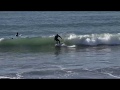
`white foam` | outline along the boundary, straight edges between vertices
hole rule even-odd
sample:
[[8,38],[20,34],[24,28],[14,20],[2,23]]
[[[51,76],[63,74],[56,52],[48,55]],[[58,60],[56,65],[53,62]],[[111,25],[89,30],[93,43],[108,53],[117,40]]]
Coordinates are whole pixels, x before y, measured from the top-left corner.
[[0,38],[0,41],[4,40],[4,38]]
[[0,79],[18,79],[15,77],[10,77],[4,76],[0,76]]
[[110,73],[103,73],[106,74],[112,77],[116,78],[120,78],[119,76],[116,76]]
[[4,76],[0,76],[0,79],[20,79],[24,76],[20,75],[23,73],[18,73],[17,72],[16,77],[12,77]]
[[67,38],[72,44],[77,45],[101,45],[99,44],[104,45],[115,45],[115,44],[119,45],[120,43],[120,33],[114,34],[105,33],[103,34],[97,34],[83,35],[70,34]]
[[72,45],[70,46],[66,46],[70,48],[75,48],[76,46],[77,45]]

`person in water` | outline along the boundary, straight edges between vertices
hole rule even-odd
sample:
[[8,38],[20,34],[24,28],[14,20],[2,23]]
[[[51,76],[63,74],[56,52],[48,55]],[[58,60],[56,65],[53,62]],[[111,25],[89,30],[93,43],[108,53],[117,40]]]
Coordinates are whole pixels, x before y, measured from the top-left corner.
[[16,37],[20,36],[19,35],[17,31]]
[[60,45],[60,40],[58,38],[59,36],[62,40],[61,35],[60,37],[57,33],[57,35],[55,35],[54,39],[57,43],[58,45],[58,41]]

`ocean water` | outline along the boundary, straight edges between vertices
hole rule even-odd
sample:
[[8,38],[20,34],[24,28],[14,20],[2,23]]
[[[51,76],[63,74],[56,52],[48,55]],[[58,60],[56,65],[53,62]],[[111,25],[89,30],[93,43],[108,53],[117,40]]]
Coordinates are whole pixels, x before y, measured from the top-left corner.
[[[120,11],[0,11],[0,78],[3,79],[60,79],[116,79],[120,78],[120,21]],[[67,46],[55,47],[54,35],[58,34],[63,38],[59,40]],[[18,31],[19,37],[15,36]]]

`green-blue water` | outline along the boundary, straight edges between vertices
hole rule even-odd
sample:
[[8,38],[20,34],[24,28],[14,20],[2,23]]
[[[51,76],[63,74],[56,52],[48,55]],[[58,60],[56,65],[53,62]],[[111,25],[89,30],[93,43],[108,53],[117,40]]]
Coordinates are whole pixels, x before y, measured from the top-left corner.
[[[30,78],[35,79],[57,78],[61,79],[68,78],[74,78],[78,79],[85,78],[120,78],[120,58],[119,60],[120,52],[120,11],[1,11],[0,14],[0,78],[9,78],[13,79]],[[58,34],[62,37],[61,42],[66,44],[66,47],[55,47],[54,35]],[[15,36],[17,32],[21,35],[18,37]],[[77,47],[68,47],[75,45]]]

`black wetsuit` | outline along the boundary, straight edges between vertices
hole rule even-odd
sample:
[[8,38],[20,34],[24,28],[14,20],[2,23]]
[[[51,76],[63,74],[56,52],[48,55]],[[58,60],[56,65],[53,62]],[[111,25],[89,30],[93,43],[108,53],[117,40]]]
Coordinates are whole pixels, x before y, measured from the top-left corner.
[[16,37],[18,37],[18,33],[17,32]]
[[58,41],[60,45],[60,39],[59,41],[58,37],[62,38],[58,35],[57,34],[54,38],[54,41],[55,39],[58,44]]

